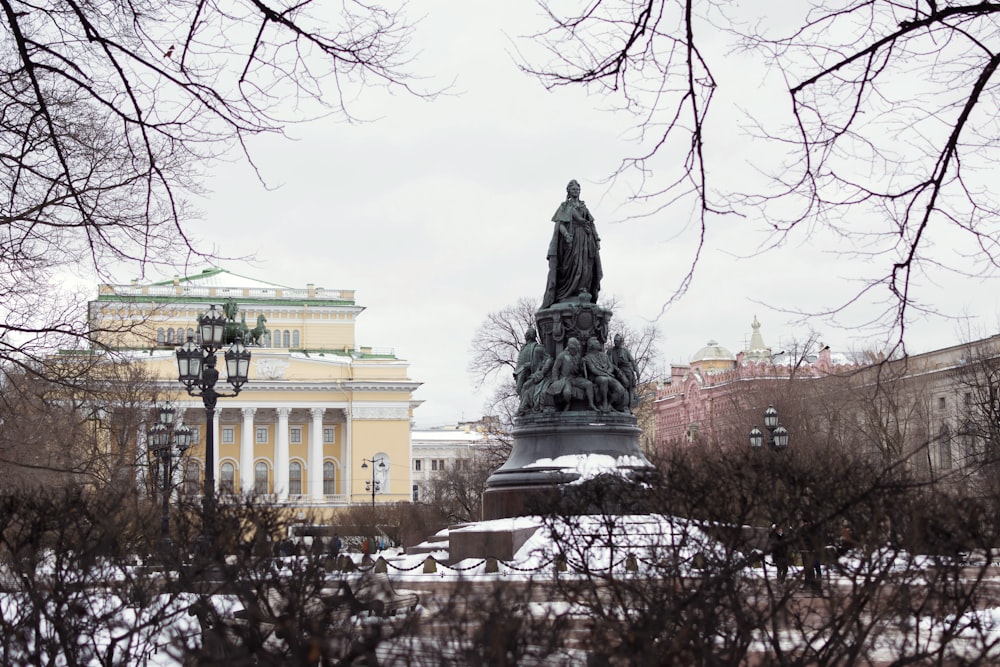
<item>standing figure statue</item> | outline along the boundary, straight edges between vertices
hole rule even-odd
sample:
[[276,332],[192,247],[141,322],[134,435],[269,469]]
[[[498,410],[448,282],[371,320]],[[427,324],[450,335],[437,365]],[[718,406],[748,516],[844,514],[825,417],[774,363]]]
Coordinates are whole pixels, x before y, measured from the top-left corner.
[[513,374],[514,375],[516,391],[519,397],[523,398],[522,393],[523,387],[528,377],[531,373],[531,368],[534,349],[538,346],[536,330],[530,326],[525,333],[525,343],[520,350],[516,367]]
[[[226,319],[223,337],[223,342],[228,345],[238,341],[243,341],[243,336],[241,330],[241,323],[236,320],[240,308],[234,299],[230,298],[223,303],[222,309]],[[242,326],[246,326],[244,321]]]
[[556,357],[552,370],[553,381],[547,387],[547,393],[553,397],[561,397],[564,411],[569,410],[575,394],[583,394],[591,411],[597,411],[594,401],[594,384],[584,377],[580,342],[573,336],[568,341],[565,349]]
[[585,375],[595,386],[595,399],[601,411],[606,412],[613,410],[620,412],[625,412],[628,393],[619,381],[614,377],[615,369],[597,337],[591,337],[588,341],[587,352],[583,359]]
[[599,253],[600,241],[592,216],[580,197],[580,184],[572,179],[567,186],[567,198],[559,207],[553,217],[554,229],[547,256],[549,267],[545,291],[542,302],[542,308],[578,297],[585,291],[589,294],[589,300],[596,304],[603,274]]
[[615,375],[626,391],[627,395],[626,405],[629,411],[637,407],[638,403],[636,391],[638,372],[638,368],[634,358],[628,349],[623,346],[623,336],[619,333],[614,336],[613,346],[607,355],[615,369]]

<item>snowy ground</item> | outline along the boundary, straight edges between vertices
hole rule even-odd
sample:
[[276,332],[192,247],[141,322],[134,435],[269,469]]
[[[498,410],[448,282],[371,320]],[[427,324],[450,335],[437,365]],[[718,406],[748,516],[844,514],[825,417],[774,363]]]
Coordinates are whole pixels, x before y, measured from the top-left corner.
[[[387,571],[399,590],[410,586],[422,593],[422,606],[437,582],[477,581],[490,582],[552,581],[555,577],[579,577],[582,570],[619,577],[640,577],[657,572],[667,554],[683,576],[698,577],[703,560],[722,555],[721,547],[698,526],[672,517],[650,515],[617,517],[585,516],[550,524],[532,516],[478,523],[475,529],[504,531],[534,527],[538,529],[509,562],[491,562],[484,559],[471,559],[449,564],[447,550],[407,555],[398,549],[388,549],[374,555],[384,559]],[[979,609],[959,616],[915,617],[905,631],[882,627],[874,657],[889,662],[899,656],[901,637],[931,649],[944,636],[955,636],[948,643],[960,653],[968,652],[970,658],[978,658],[984,647],[1000,645],[1000,606]],[[185,611],[198,597],[190,593],[146,607],[168,611],[172,617],[171,627],[143,630],[121,648],[119,655],[130,655],[129,664],[163,666],[177,664],[165,647],[178,635],[197,642],[199,634],[198,622]],[[131,629],[144,627],[142,615],[110,592],[104,597],[91,595],[89,603],[106,609],[108,620],[106,627],[78,640],[92,643],[97,653]],[[541,614],[553,612],[586,615],[586,609],[574,609],[562,601],[537,602],[528,612]],[[8,619],[19,613],[17,596],[0,592],[0,612]],[[890,569],[911,569],[922,561],[894,552],[885,564]],[[738,575],[753,578],[773,577],[774,567],[746,565]],[[849,589],[852,582],[829,569],[825,575],[825,586]],[[779,642],[788,650],[802,644],[801,633],[779,633]],[[241,605],[231,596],[213,596],[213,605],[235,611]],[[351,574],[335,576],[359,577],[372,566],[358,554],[350,554],[361,571]],[[755,650],[769,652],[766,637],[758,637]],[[1000,576],[990,576],[986,581],[1000,589]],[[842,563],[851,570],[850,555]],[[798,569],[793,566],[789,576],[795,578]]]

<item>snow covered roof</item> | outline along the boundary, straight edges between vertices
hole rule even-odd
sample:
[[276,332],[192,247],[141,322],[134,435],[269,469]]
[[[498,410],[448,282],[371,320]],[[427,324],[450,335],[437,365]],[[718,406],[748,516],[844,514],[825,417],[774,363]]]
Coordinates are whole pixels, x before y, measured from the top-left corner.
[[471,444],[487,440],[487,435],[481,432],[452,429],[429,429],[425,430],[416,428],[411,431],[411,438],[414,443],[460,443]]
[[724,347],[714,340],[710,340],[708,343],[691,357],[691,363],[702,361],[715,361],[719,360],[726,361],[735,361],[735,357],[731,351]]
[[152,285],[167,285],[180,284],[209,287],[220,287],[254,289],[291,289],[286,286],[259,280],[234,273],[222,268],[214,267],[204,270],[200,273],[158,282]]

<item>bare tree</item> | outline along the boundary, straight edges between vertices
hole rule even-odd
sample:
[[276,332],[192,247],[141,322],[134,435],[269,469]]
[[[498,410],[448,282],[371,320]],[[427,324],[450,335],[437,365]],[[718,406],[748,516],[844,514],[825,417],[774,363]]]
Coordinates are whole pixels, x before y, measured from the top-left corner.
[[[539,0],[550,26],[527,39],[522,68],[548,86],[580,85],[607,95],[615,104],[634,114],[640,147],[620,163],[613,176],[638,175],[639,215],[653,215],[684,200],[693,202],[701,229],[691,268],[672,298],[682,295],[690,283],[714,212],[758,214],[771,236],[762,249],[778,246],[795,233],[808,237],[822,230],[830,231],[838,253],[867,261],[873,267],[852,297],[821,312],[833,315],[864,299],[885,307],[876,321],[892,330],[901,344],[907,324],[931,307],[921,296],[927,283],[940,272],[979,278],[997,275],[999,205],[987,183],[998,147],[994,123],[1000,95],[996,86],[1000,2],[822,0],[808,6],[793,2],[753,9],[707,0],[593,0],[575,7]],[[752,165],[771,176],[771,186],[741,194],[715,179],[707,148],[732,117],[717,107],[718,73],[728,67],[771,74],[785,85],[786,100],[776,108],[791,110],[779,123],[759,116],[748,120],[761,146],[787,151],[779,167],[762,161],[760,150]],[[542,56],[527,51],[540,44]],[[956,252],[941,252],[942,243]]]
[[48,486],[63,483],[136,490],[140,473],[148,464],[139,446],[139,433],[148,425],[150,408],[160,394],[148,368],[140,362],[119,358],[111,360],[103,355],[82,353],[53,356],[31,372],[18,365],[8,368],[1,377],[4,389],[0,398],[0,465],[5,471],[6,485],[23,487]]
[[140,2],[58,0],[40,5],[15,0],[1,5],[4,37],[0,49],[0,174],[4,184],[0,207],[2,274],[0,278],[0,359],[36,358],[71,340],[84,347],[92,340],[79,318],[79,304],[65,304],[54,286],[53,271],[80,266],[107,277],[122,262],[143,274],[149,266],[183,262],[210,251],[194,247],[187,225],[193,214],[184,200],[198,190],[199,175],[209,161],[235,149],[250,155],[246,140],[256,135],[281,132],[286,123],[326,115],[354,121],[347,103],[365,86],[382,86],[410,91],[407,49],[410,30],[401,14],[361,0],[347,0],[334,9],[303,3],[144,0]]
[[425,496],[423,500],[445,514],[450,522],[457,523],[479,521],[482,516],[482,496],[486,488],[486,480],[505,460],[496,461],[491,457],[485,455],[455,460],[452,466],[434,473],[427,484]]
[[[816,447],[805,433],[798,451],[788,450],[777,464],[749,451],[691,450],[674,454],[664,467],[664,482],[650,489],[647,501],[653,515],[627,517],[615,512],[587,513],[569,511],[544,517],[556,551],[574,576],[556,578],[550,596],[573,604],[584,638],[581,642],[594,664],[632,664],[636,658],[666,664],[868,664],[887,648],[898,664],[955,661],[989,665],[1000,646],[983,628],[978,606],[995,604],[986,578],[998,532],[988,503],[969,503],[937,490],[899,465],[886,467],[843,449]],[[773,569],[766,523],[786,524],[787,543],[795,557],[786,578]],[[576,500],[589,506],[607,504],[615,488],[605,483],[581,488]],[[960,553],[980,549],[982,555],[966,563]]]

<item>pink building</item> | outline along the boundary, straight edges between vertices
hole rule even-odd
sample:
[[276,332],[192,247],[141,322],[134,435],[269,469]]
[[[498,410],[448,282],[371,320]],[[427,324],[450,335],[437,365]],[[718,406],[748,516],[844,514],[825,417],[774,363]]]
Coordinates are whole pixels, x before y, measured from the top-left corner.
[[830,348],[821,344],[804,345],[804,349],[793,349],[775,353],[765,344],[760,331],[760,325],[755,316],[752,326],[753,331],[748,346],[736,355],[712,339],[693,355],[688,365],[672,365],[670,375],[658,389],[653,408],[655,417],[657,446],[663,448],[682,446],[697,440],[716,441],[727,427],[739,432],[748,431],[751,425],[746,419],[746,411],[755,407],[750,402],[751,391],[769,383],[804,377],[820,377],[842,371],[852,366],[844,355],[831,353]]

